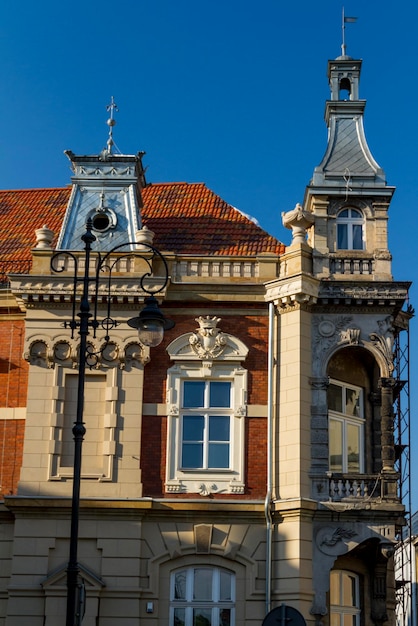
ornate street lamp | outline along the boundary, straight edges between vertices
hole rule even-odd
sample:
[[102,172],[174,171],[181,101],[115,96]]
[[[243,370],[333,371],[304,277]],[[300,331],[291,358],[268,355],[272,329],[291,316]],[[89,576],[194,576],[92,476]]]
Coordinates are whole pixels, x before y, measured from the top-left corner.
[[[164,317],[158,306],[155,295],[165,289],[169,278],[167,262],[162,254],[150,244],[143,242],[130,242],[116,246],[105,254],[92,250],[91,245],[97,239],[92,232],[93,224],[89,218],[86,224],[86,232],[81,238],[85,245],[84,264],[84,275],[78,276],[79,257],[76,253],[65,250],[56,252],[51,259],[51,271],[56,272],[64,272],[66,268],[64,261],[66,256],[74,263],[72,318],[70,322],[66,322],[63,326],[71,328],[73,339],[76,328],[80,337],[76,419],[72,430],[74,439],[73,489],[72,494],[70,546],[67,573],[67,599],[66,626],[79,626],[82,620],[81,609],[82,601],[79,582],[78,545],[82,444],[86,431],[83,420],[85,377],[86,366],[93,367],[97,362],[98,356],[110,340],[109,331],[121,323],[111,318],[111,292],[112,272],[122,258],[140,258],[146,265],[147,270],[138,277],[140,290],[146,294],[145,305],[138,316],[127,321],[128,325],[138,330],[139,339],[143,345],[154,347],[160,344],[164,335],[164,331],[173,327],[175,322]],[[94,338],[99,327],[105,331],[105,343],[99,353],[95,353],[86,342],[92,328]],[[107,290],[105,300],[107,307],[107,315],[102,321],[98,321],[98,304],[100,297],[99,289],[103,275],[106,275]],[[164,270],[163,280],[151,289],[146,285],[153,276],[152,265],[155,260],[160,261]],[[92,252],[95,256],[96,264],[94,274],[90,277],[90,262]],[[78,292],[81,291],[79,312],[75,312]],[[126,251],[126,246],[137,248]],[[93,313],[90,308],[90,301],[93,305]],[[77,288],[81,283],[82,289]]]

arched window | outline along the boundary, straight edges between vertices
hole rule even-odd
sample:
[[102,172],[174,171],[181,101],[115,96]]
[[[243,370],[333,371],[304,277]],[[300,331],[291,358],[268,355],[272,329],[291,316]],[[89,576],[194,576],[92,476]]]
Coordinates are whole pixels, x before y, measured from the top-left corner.
[[330,626],[360,626],[360,616],[361,612],[360,599],[360,585],[359,576],[351,572],[342,570],[332,570],[330,577]]
[[364,250],[364,219],[362,214],[359,210],[352,208],[346,208],[339,212],[337,216],[337,248],[341,250]]
[[329,468],[331,472],[340,473],[360,473],[364,471],[364,423],[363,390],[359,387],[331,380],[328,390],[329,436]]
[[170,598],[170,626],[234,626],[235,620],[235,577],[233,573],[225,569],[213,567],[191,567],[174,571],[171,577]]

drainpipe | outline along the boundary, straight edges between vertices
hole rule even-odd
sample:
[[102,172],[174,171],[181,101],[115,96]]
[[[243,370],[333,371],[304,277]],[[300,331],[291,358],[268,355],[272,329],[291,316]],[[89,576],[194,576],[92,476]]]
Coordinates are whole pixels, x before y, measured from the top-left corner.
[[273,434],[273,376],[274,354],[273,350],[274,336],[274,305],[270,301],[269,306],[269,323],[268,346],[268,387],[267,410],[267,485],[265,501],[266,535],[266,614],[270,613],[271,607],[272,564],[272,516],[271,512],[272,490],[272,456]]

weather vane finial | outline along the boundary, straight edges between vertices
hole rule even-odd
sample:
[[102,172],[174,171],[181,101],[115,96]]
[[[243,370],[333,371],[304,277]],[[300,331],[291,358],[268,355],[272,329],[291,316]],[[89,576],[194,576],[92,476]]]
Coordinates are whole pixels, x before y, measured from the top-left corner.
[[345,24],[348,23],[354,23],[357,21],[357,17],[351,17],[345,16],[344,7],[342,9],[342,43],[341,47],[342,51],[342,57],[346,56],[346,52],[345,33]]
[[107,105],[106,110],[110,112],[110,116],[106,123],[109,127],[109,134],[107,142],[107,150],[108,154],[112,154],[112,148],[114,144],[113,137],[113,128],[117,122],[114,118],[114,112],[118,112],[119,110],[114,100],[114,96],[111,96],[111,101],[109,105]]

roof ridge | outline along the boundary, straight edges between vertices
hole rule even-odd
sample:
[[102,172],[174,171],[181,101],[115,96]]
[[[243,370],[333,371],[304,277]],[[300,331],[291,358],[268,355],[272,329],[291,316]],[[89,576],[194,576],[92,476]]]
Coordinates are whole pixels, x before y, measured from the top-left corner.
[[146,186],[146,187],[158,185],[161,186],[185,185],[191,186],[192,185],[202,185],[206,187],[206,183],[204,182],[195,182],[179,181],[175,181],[173,182],[148,182]]
[[23,193],[32,192],[30,193],[41,191],[58,191],[69,190],[71,189],[71,185],[70,184],[60,187],[46,187],[36,188],[4,189],[0,189],[0,193]]

